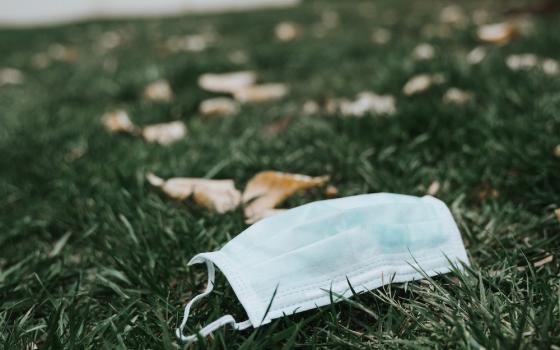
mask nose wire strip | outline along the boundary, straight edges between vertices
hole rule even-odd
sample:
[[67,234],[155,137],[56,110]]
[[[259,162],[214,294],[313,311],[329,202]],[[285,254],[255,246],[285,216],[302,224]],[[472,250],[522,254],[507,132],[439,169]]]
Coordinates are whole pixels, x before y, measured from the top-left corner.
[[[206,262],[208,273],[208,280],[206,288],[203,292],[197,295],[189,301],[185,307],[182,321],[180,325],[176,330],[176,335],[179,340],[186,342],[191,342],[197,340],[197,334],[186,336],[183,335],[183,331],[189,317],[191,306],[200,299],[208,295],[214,289],[215,269],[213,262],[207,260]],[[224,325],[231,324],[234,329],[241,330],[248,328],[252,325],[249,319],[245,321],[237,323],[232,315],[225,315],[212,322],[201,329],[198,334],[203,337],[207,336],[217,329],[224,326]]]

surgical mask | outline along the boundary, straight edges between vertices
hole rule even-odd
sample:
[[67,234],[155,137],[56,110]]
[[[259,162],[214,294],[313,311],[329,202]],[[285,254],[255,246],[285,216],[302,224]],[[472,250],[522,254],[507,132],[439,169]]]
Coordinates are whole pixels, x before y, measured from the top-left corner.
[[186,305],[183,320],[176,332],[178,338],[184,341],[197,340],[197,335],[184,336],[183,332],[192,304],[211,292],[214,285],[215,265],[222,271],[248,315],[248,321],[236,322],[231,315],[225,315],[200,330],[198,334],[203,337],[227,323],[239,330],[264,325],[277,318],[319,307],[350,297],[355,292],[365,292],[393,282],[405,282],[449,272],[455,267],[461,269],[460,261],[468,266],[468,259],[459,231],[447,206],[439,200],[429,196],[420,197],[385,193],[378,193],[314,202],[301,206],[262,220],[251,226],[217,251],[199,254],[192,258],[188,265],[206,263],[208,271],[208,283],[205,291],[195,297]]

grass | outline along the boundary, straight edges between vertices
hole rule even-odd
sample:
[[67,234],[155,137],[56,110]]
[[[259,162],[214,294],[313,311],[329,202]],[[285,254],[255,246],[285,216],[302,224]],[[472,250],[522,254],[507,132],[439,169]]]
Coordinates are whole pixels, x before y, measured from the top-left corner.
[[[280,319],[260,328],[238,332],[226,328],[191,347],[216,349],[365,348],[560,349],[560,235],[554,209],[560,206],[560,161],[552,153],[560,138],[560,78],[535,70],[512,72],[503,63],[508,54],[531,52],[543,57],[560,57],[559,13],[534,18],[534,32],[502,46],[488,46],[489,56],[479,65],[468,65],[463,58],[477,43],[474,24],[450,29],[448,37],[428,36],[427,25],[439,26],[438,14],[447,1],[414,2],[385,0],[372,3],[309,1],[294,9],[151,20],[91,22],[45,29],[0,31],[0,67],[16,67],[26,74],[23,84],[0,86],[0,347],[7,349],[49,349],[182,348],[173,337],[185,303],[205,286],[205,268],[187,268],[187,261],[198,252],[216,250],[247,227],[240,210],[223,215],[212,214],[191,204],[169,201],[143,179],[148,170],[163,176],[193,176],[236,179],[238,189],[258,171],[270,169],[314,175],[329,174],[343,196],[380,191],[422,195],[434,179],[442,183],[438,196],[450,206],[462,233],[473,267],[467,271],[403,285],[390,285],[338,304]],[[205,119],[197,114],[198,103],[212,94],[199,90],[195,82],[202,72],[255,69],[264,80],[289,83],[291,94],[281,101],[244,106],[238,116],[228,119]],[[139,125],[181,119],[188,124],[189,138],[167,148],[146,143],[136,138],[105,133],[99,122],[101,113],[124,107]],[[398,113],[391,117],[306,116],[300,111],[304,101],[353,96],[364,90],[396,95]],[[192,331],[227,312],[245,320],[245,314],[223,276],[219,275],[215,292],[195,308],[188,325]],[[169,35],[195,33],[212,29],[218,42],[204,52],[168,54],[161,47]],[[400,89],[412,75],[424,72],[442,72],[448,81],[418,96],[404,97]],[[55,42],[76,49],[79,56],[75,62],[54,62],[44,70],[33,67],[32,58]],[[158,78],[169,79],[176,96],[170,104],[149,103],[140,98],[144,85]],[[303,27],[303,37],[285,44],[274,39],[273,27],[281,20],[295,21]],[[476,99],[465,107],[442,104],[441,95],[452,86],[475,92]],[[98,36],[107,31],[116,31],[126,38],[123,44],[102,54],[97,47]],[[436,57],[428,61],[413,61],[410,53],[419,42],[430,42],[436,49]],[[485,7],[495,21],[506,4],[474,1],[462,4],[467,13]],[[384,47],[370,43],[370,32],[379,27],[389,28],[394,38]],[[339,13],[339,26],[321,33],[321,15],[326,9]],[[285,207],[325,198],[319,189],[290,198]],[[262,129],[291,116],[289,127],[273,135],[263,134]],[[247,55],[247,63],[232,63],[229,56],[240,49]],[[535,268],[534,263],[551,254],[553,262]],[[498,196],[479,196],[494,189]]]

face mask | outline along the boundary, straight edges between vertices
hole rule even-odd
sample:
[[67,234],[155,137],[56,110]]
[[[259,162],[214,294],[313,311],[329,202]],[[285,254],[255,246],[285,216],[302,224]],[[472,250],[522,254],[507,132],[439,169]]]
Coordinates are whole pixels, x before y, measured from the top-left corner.
[[468,265],[468,258],[458,229],[449,210],[443,202],[430,196],[420,197],[382,193],[356,196],[310,203],[259,221],[233,239],[218,251],[198,254],[188,264],[206,263],[208,271],[208,283],[205,291],[192,299],[185,307],[184,318],[176,333],[178,338],[184,341],[197,340],[197,335],[184,336],[183,332],[192,304],[213,290],[215,265],[223,272],[250,319],[237,323],[231,315],[225,315],[200,330],[198,334],[203,337],[227,323],[239,330],[269,323],[273,319],[326,305],[352,296],[352,288],[358,293],[377,288],[387,283],[411,281],[448,272],[455,266],[460,268],[460,260]]

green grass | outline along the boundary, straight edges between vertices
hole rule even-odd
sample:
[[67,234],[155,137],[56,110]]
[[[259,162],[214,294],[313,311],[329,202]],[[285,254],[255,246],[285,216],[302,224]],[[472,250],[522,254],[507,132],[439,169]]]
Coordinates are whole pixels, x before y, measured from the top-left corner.
[[[560,160],[553,155],[554,146],[560,142],[560,76],[546,76],[538,70],[511,72],[503,63],[508,54],[529,52],[560,59],[559,13],[535,18],[534,32],[503,46],[489,46],[489,55],[480,65],[472,66],[463,61],[466,53],[478,44],[473,23],[461,29],[451,29],[449,37],[427,37],[422,28],[437,21],[444,1],[380,1],[374,3],[312,1],[294,9],[151,20],[94,22],[37,30],[0,30],[0,67],[16,67],[25,73],[25,83],[0,87],[0,347],[5,349],[58,348],[101,349],[127,348],[152,349],[179,347],[173,335],[185,303],[205,286],[205,268],[186,266],[195,253],[217,249],[246,228],[241,210],[222,215],[209,213],[190,203],[175,203],[145,183],[144,174],[150,170],[163,177],[186,176],[235,179],[239,189],[256,172],[269,169],[316,175],[329,174],[343,196],[380,191],[422,195],[434,179],[443,184],[438,196],[450,206],[462,233],[473,267],[467,271],[404,285],[391,285],[338,304],[280,319],[260,328],[237,332],[225,328],[192,348],[232,349],[311,348],[456,348],[469,349],[560,348],[560,225],[552,212],[560,205]],[[209,120],[197,115],[198,103],[212,94],[199,90],[195,82],[202,72],[256,69],[263,81],[288,83],[291,94],[281,101],[244,106],[236,118]],[[353,96],[364,90],[396,95],[398,113],[391,117],[306,116],[300,111],[304,101]],[[138,138],[105,133],[99,122],[101,113],[123,107],[139,125],[180,119],[187,123],[189,138],[170,147],[147,144]],[[224,277],[219,274],[216,292],[195,307],[188,325],[190,332],[227,312],[245,320],[245,314]],[[160,47],[167,36],[200,32],[210,29],[218,35],[215,45],[201,53],[166,54]],[[44,51],[54,42],[79,50],[76,63],[53,62],[47,69],[33,68],[31,56]],[[441,71],[448,82],[408,99],[400,91],[412,74]],[[140,97],[144,85],[160,77],[169,80],[177,97],[169,104],[148,103]],[[297,22],[303,27],[303,37],[285,44],[274,40],[273,28],[281,19]],[[443,104],[440,97],[450,85],[475,92],[475,102],[461,107]],[[96,45],[99,34],[111,30],[121,32],[127,41],[102,55]],[[317,38],[314,32],[326,8],[339,12],[340,25]],[[435,45],[437,58],[423,63],[412,60],[411,51],[420,41]],[[381,26],[392,31],[394,39],[384,47],[369,42],[370,31]],[[494,3],[464,2],[467,12],[486,6],[496,21],[505,2]],[[292,197],[284,206],[288,207],[324,198],[320,189]],[[289,115],[293,122],[277,135],[263,135],[263,128]],[[236,49],[247,53],[247,63],[233,64],[227,56]],[[496,189],[499,197],[478,198],[480,188]],[[532,264],[552,253],[553,262],[537,268]],[[67,238],[57,255],[52,250]]]

